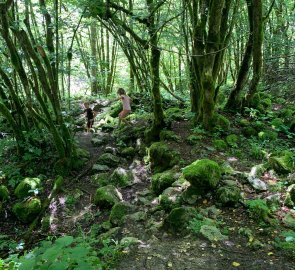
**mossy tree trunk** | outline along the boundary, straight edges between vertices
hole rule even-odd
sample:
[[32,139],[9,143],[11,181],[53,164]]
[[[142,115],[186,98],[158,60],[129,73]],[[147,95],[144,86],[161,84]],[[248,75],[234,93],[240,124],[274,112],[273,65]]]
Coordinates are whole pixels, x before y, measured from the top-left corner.
[[217,87],[216,84],[220,71],[224,57],[224,52],[229,42],[232,31],[233,24],[235,17],[229,18],[231,7],[237,8],[237,0],[233,6],[233,1],[229,0],[214,0],[209,2],[203,1],[193,0],[189,6],[189,13],[192,23],[192,37],[191,58],[189,59],[190,71],[190,85],[191,109],[195,114],[195,123],[202,123],[206,129],[211,129],[214,124],[215,104]]

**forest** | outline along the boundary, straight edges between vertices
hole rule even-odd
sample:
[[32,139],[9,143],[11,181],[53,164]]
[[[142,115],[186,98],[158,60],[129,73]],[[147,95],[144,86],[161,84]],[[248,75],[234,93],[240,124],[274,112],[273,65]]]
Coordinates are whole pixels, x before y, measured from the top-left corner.
[[0,270],[91,270],[216,270],[220,269],[275,270],[295,270],[295,2],[290,0],[43,0],[0,0]]

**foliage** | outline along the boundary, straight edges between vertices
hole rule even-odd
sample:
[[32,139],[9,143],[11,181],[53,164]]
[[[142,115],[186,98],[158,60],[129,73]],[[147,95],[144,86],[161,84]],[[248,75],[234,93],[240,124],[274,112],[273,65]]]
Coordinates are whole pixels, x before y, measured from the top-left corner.
[[98,251],[94,245],[98,243],[95,239],[89,238],[67,236],[63,236],[54,240],[41,241],[40,245],[24,255],[18,257],[17,254],[11,255],[5,262],[7,266],[7,269],[16,270],[52,269],[60,270],[61,269],[67,270],[74,269],[93,269],[97,270],[102,269],[116,257],[121,249],[130,244],[128,242],[120,244],[109,240],[109,239],[102,242],[102,246]]

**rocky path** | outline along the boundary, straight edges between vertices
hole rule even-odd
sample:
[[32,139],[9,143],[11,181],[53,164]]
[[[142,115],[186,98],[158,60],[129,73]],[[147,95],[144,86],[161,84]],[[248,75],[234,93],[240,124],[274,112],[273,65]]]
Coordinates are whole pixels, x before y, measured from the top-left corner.
[[[128,202],[134,206],[138,215],[132,218],[127,218],[125,222],[120,229],[120,237],[131,237],[136,239],[137,244],[133,245],[128,249],[124,251],[124,255],[119,259],[116,270],[196,270],[240,269],[259,270],[292,270],[293,264],[286,260],[269,245],[265,242],[265,247],[258,250],[254,250],[247,246],[247,240],[238,236],[237,232],[243,221],[232,228],[236,232],[230,235],[229,240],[220,242],[213,242],[191,235],[183,237],[168,234],[159,228],[165,214],[164,211],[157,208],[158,203],[157,199],[153,198],[149,189],[150,181],[148,170],[144,165],[143,161],[135,159],[129,162],[124,164],[124,167],[132,172],[134,179],[133,185],[119,189],[122,194],[124,202]],[[112,141],[110,133],[102,136],[109,136],[109,140],[108,144],[97,147],[91,143],[92,134],[81,133],[77,137],[81,147],[89,151],[91,155],[89,166],[92,166],[97,157],[102,153],[107,146],[112,147]],[[81,197],[80,208],[85,210],[80,212],[80,217],[90,213],[94,216],[97,209],[91,203],[91,198],[95,191],[95,187]],[[91,173],[84,178],[88,182]],[[79,214],[77,214],[75,222],[79,221]],[[85,227],[90,226],[86,224]],[[83,187],[86,188],[87,184]]]

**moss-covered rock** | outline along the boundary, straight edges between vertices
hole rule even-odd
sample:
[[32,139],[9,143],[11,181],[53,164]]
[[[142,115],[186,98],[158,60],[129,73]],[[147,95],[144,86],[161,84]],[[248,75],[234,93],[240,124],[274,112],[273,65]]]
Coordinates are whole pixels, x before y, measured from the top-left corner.
[[197,160],[188,166],[183,169],[183,174],[186,180],[188,180],[191,184],[191,185],[204,190],[208,190],[212,189],[216,187],[221,177],[221,173],[222,171],[219,165],[214,161],[207,159],[200,159],[202,160]]
[[24,223],[29,223],[31,222],[37,217],[41,210],[41,201],[37,198],[33,198],[23,202],[19,202],[14,205],[12,210],[16,217]]
[[131,185],[132,181],[132,174],[131,172],[126,170],[123,168],[116,168],[112,174],[110,178],[110,183],[117,187],[125,187]]
[[171,168],[179,162],[179,153],[169,148],[168,145],[162,142],[156,142],[151,145],[149,149],[149,155],[151,166],[152,171],[156,173],[161,172],[167,169]]
[[124,148],[121,152],[121,156],[123,157],[126,157],[131,158],[135,156],[136,152],[137,151],[133,148],[135,147],[128,147]]
[[98,160],[97,163],[102,165],[106,165],[110,167],[114,167],[119,164],[120,160],[120,158],[110,153],[105,153],[101,155]]
[[226,138],[226,142],[227,142],[229,146],[233,147],[237,147],[238,140],[238,136],[234,134],[230,134],[232,135],[228,135]]
[[295,158],[293,153],[289,152],[285,152],[282,156],[273,156],[269,158],[268,165],[278,173],[281,174],[286,174],[292,172],[294,169],[295,171],[295,161],[294,163]]
[[291,207],[295,206],[295,184],[293,184],[291,185],[287,188],[287,190],[285,199],[285,203],[284,204],[290,207]]
[[0,201],[6,201],[9,197],[9,192],[6,186],[4,185],[0,185]]
[[168,130],[162,130],[160,133],[160,140],[163,141],[174,141],[179,142],[181,140],[179,136],[175,134],[175,132]]
[[94,173],[98,173],[105,172],[110,170],[109,166],[100,164],[94,164],[92,168],[92,172]]
[[268,140],[273,141],[271,140],[276,140],[278,136],[278,133],[274,131],[269,130],[265,130],[263,131],[262,131],[258,133],[258,137],[262,140]]
[[95,204],[102,208],[109,208],[109,209],[116,203],[120,201],[122,197],[118,190],[112,185],[108,185],[97,189],[96,192],[94,199],[94,204]]
[[202,135],[198,135],[192,134],[193,135],[189,135],[186,139],[186,142],[191,145],[194,145],[201,141],[204,137]]
[[182,191],[181,188],[177,187],[170,187],[166,189],[165,189],[161,195],[159,196],[159,200],[160,204],[165,211],[169,211],[174,208],[179,207],[181,203],[181,195]]
[[221,187],[218,189],[216,194],[217,196],[218,201],[224,205],[229,206],[231,206],[237,204],[241,198],[241,191],[237,186],[233,185],[228,185]]
[[276,129],[278,129],[283,126],[284,126],[284,122],[283,119],[279,118],[276,118],[271,121],[271,126]]
[[159,194],[167,188],[172,186],[171,185],[177,180],[177,178],[179,175],[173,170],[169,170],[161,173],[158,173],[152,176],[151,187],[155,194],[159,195]]
[[190,205],[194,205],[197,201],[201,199],[204,192],[203,188],[201,188],[201,189],[194,186],[190,186],[185,189],[181,195],[181,200],[185,203]]
[[242,128],[242,132],[244,136],[248,137],[257,136],[258,132],[257,131],[254,127],[249,126],[247,127]]
[[33,191],[40,187],[40,182],[41,182],[39,178],[24,178],[26,179],[22,180],[16,188],[14,192],[17,198],[21,199],[26,197],[33,193]]
[[217,114],[214,116],[214,120],[215,126],[220,128],[225,131],[228,131],[230,128],[230,122],[225,116],[218,114]]
[[110,183],[109,178],[110,180],[110,174],[108,173],[99,173],[91,176],[91,181],[92,183],[97,185],[101,187],[104,186],[108,185]]
[[220,139],[217,139],[213,141],[213,145],[216,149],[220,151],[225,150],[226,150],[227,146],[226,142],[225,141]]
[[259,105],[261,101],[260,93],[255,93],[252,98],[250,102],[249,106],[253,108],[257,108]]
[[122,106],[120,102],[116,102],[115,104],[114,102],[110,109],[109,114],[112,117],[118,117],[118,115],[122,110]]
[[243,119],[240,120],[239,123],[242,127],[246,127],[250,126],[250,123],[248,119],[243,118]]
[[110,215],[110,222],[114,225],[122,225],[124,222],[126,215],[130,214],[133,208],[129,203],[123,202],[117,202],[112,208]]
[[195,217],[196,213],[196,209],[192,207],[178,207],[180,208],[176,208],[172,209],[168,216],[164,219],[163,226],[164,229],[169,231],[170,232],[175,232],[179,233],[184,234],[187,232],[188,226],[190,221]]

